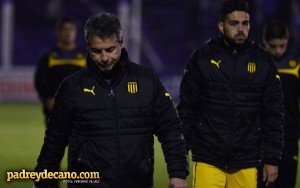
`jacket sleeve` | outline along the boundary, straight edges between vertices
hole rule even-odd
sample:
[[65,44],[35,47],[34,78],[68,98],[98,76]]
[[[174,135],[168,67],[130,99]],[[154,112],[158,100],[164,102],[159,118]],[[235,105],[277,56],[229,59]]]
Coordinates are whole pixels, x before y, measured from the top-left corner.
[[43,55],[39,61],[36,69],[34,77],[34,81],[35,87],[38,93],[38,95],[41,101],[44,102],[47,98],[52,97],[51,94],[49,84],[49,79],[48,60],[48,53],[44,55]]
[[185,143],[177,114],[170,95],[169,95],[157,76],[154,76],[154,103],[155,129],[155,134],[161,144],[167,166],[168,173],[170,178],[178,178],[185,179],[189,172],[187,157],[185,151]]
[[201,102],[200,93],[201,92],[200,73],[197,63],[197,61],[199,58],[199,50],[196,50],[192,55],[184,72],[184,75],[180,87],[180,93],[179,104],[177,107],[178,113],[183,129],[184,137],[187,143],[186,153],[191,148],[192,144],[192,131],[194,126],[197,122],[197,118],[199,117],[201,112],[199,107]]
[[[42,171],[46,169],[49,171],[58,171],[59,169],[60,163],[63,157],[65,148],[68,145],[69,139],[73,124],[72,119],[74,117],[71,109],[68,103],[68,87],[65,79],[61,84],[55,97],[55,102],[53,110],[50,117],[47,122],[48,124],[44,139],[44,143],[37,161],[38,162],[35,171]],[[44,181],[39,183],[45,183]]]
[[269,59],[270,68],[265,85],[263,90],[262,103],[262,111],[261,116],[262,126],[261,124],[262,132],[263,159],[264,164],[278,165],[281,159],[282,155],[284,140],[283,126],[284,114],[283,95],[281,86],[280,79],[277,68],[274,61],[270,57]]

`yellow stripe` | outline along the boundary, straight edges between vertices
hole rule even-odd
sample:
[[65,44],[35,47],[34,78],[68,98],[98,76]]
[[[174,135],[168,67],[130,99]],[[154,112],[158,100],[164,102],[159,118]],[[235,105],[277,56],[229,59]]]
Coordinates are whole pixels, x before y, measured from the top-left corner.
[[134,93],[134,83],[132,81],[131,86],[131,93]]
[[278,69],[278,72],[281,73],[286,74],[290,74],[296,76],[298,79],[299,77],[299,72],[300,64],[299,64],[294,68],[286,68]]
[[137,91],[137,83],[134,84],[135,92],[136,94]]
[[131,86],[132,93],[134,93],[134,83],[132,83]]
[[56,66],[68,65],[72,65],[80,67],[82,67],[86,66],[86,60],[85,58],[79,59],[58,59],[50,58],[48,65],[49,68]]
[[128,86],[129,90],[128,88],[129,93],[131,93],[131,85],[129,81]]

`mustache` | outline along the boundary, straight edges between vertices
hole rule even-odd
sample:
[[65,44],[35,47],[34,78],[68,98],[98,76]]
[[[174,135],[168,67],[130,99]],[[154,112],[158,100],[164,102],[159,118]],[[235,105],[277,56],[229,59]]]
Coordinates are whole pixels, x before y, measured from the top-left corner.
[[239,33],[234,36],[236,37],[245,37],[247,36],[243,33]]

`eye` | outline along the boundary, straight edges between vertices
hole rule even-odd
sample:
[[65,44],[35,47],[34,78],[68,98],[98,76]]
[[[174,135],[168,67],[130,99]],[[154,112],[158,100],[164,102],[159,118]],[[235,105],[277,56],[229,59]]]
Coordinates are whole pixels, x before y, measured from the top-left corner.
[[239,23],[235,22],[230,22],[229,24],[232,26],[235,26]]
[[242,23],[244,26],[248,26],[249,25],[249,21],[245,21]]
[[101,53],[101,50],[94,48],[93,48],[90,50],[94,53],[99,54]]
[[105,50],[105,51],[109,53],[113,52],[115,49],[115,47],[111,47]]

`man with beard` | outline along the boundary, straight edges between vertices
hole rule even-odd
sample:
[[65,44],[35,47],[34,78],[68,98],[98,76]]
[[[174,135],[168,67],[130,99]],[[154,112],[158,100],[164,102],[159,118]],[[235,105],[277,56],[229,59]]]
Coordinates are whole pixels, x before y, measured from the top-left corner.
[[194,184],[196,188],[213,188],[217,187],[236,188],[257,188],[257,169],[262,162],[264,166],[264,181],[268,185],[276,180],[278,172],[278,164],[281,159],[283,144],[283,99],[280,81],[275,63],[269,55],[248,38],[250,27],[249,7],[247,2],[240,0],[226,0],[220,8],[220,19],[218,23],[218,27],[221,34],[220,38],[212,39],[193,53],[184,72],[180,88],[180,99],[178,107],[178,111],[184,130],[184,135],[187,142],[187,150],[192,149],[192,158],[195,162],[194,171]]
[[265,49],[276,61],[282,85],[284,97],[284,105],[286,110],[284,130],[285,132],[284,142],[285,141],[282,161],[279,165],[280,172],[277,179],[272,187],[281,188],[283,187],[288,188],[295,188],[297,170],[298,160],[298,144],[300,133],[300,125],[299,102],[300,91],[299,68],[300,67],[299,62],[298,56],[288,51],[287,49],[289,38],[289,31],[287,25],[281,21],[277,20],[272,20],[265,25],[264,30],[263,40],[266,48]]
[[[87,67],[68,77],[62,82],[55,98],[55,104],[49,119],[43,146],[39,156],[36,171],[57,171],[66,146],[68,145],[68,170],[76,172],[100,172],[100,180],[96,183],[69,184],[68,188],[153,188],[154,157],[154,134],[161,143],[167,165],[170,188],[187,188],[186,179],[188,172],[188,167],[185,149],[185,143],[177,114],[169,94],[153,71],[143,67],[130,61],[126,50],[123,46],[123,37],[119,20],[114,14],[106,13],[99,13],[90,17],[85,24],[85,37],[89,54]],[[51,185],[51,181],[42,181],[35,184],[40,188]]]

